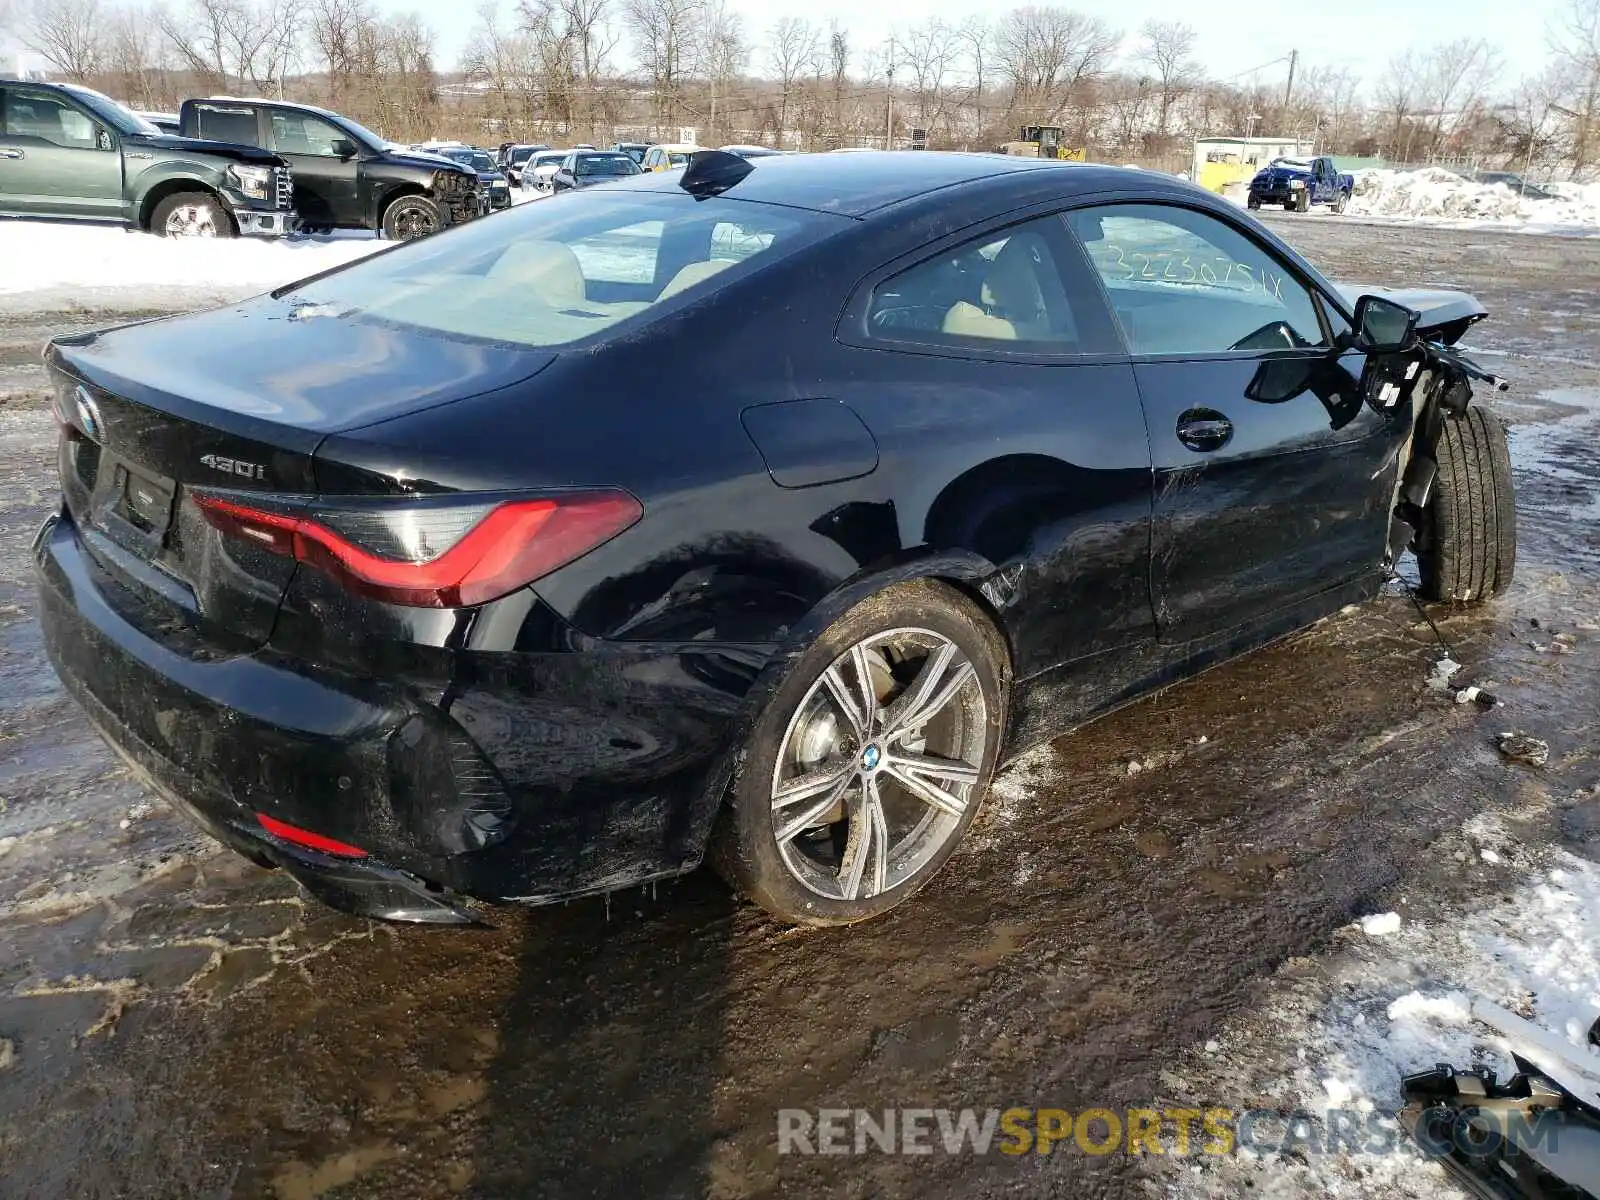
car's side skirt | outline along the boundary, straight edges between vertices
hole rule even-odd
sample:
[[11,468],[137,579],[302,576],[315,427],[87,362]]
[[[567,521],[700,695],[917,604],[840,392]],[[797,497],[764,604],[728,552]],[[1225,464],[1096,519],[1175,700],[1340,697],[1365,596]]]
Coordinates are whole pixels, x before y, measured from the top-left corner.
[[1175,645],[1164,645],[1153,641],[1065,664],[1014,684],[1010,720],[1000,759],[1002,767],[1031,749],[1140,698],[1293,633],[1343,609],[1348,604],[1369,601],[1380,593],[1384,575],[1375,572],[1299,601],[1246,624],[1207,637]]

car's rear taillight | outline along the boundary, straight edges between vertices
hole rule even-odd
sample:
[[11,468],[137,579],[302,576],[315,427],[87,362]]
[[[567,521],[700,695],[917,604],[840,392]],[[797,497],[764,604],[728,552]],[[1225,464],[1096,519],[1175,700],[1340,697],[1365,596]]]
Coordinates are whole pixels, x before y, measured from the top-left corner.
[[501,597],[580,557],[635,523],[643,515],[639,502],[623,491],[592,491],[521,500],[350,505],[277,512],[237,498],[195,492],[193,499],[207,522],[225,533],[294,559],[334,578],[349,590],[393,604],[437,608],[472,606]]

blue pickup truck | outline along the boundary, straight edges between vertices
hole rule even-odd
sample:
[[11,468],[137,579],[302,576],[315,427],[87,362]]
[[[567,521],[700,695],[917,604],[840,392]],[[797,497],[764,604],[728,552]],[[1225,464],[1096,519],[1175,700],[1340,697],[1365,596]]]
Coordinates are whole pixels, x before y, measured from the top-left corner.
[[1291,211],[1306,212],[1313,205],[1328,205],[1336,214],[1344,211],[1354,187],[1353,175],[1338,173],[1332,157],[1321,156],[1313,158],[1278,158],[1256,174],[1249,185],[1248,208],[1257,210],[1265,204],[1280,205]]

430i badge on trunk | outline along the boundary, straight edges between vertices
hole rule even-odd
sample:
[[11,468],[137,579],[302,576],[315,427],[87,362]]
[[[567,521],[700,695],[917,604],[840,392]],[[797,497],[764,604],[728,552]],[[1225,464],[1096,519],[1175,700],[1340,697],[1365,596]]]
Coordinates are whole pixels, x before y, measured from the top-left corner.
[[205,466],[217,471],[234,475],[243,478],[265,481],[264,465],[211,454],[201,456],[200,462]]

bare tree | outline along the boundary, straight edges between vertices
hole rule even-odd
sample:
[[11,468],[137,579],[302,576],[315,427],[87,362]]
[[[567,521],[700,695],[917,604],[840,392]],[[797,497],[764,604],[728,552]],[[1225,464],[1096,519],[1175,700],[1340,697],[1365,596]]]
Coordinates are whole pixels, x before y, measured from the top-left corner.
[[786,17],[776,22],[769,33],[767,49],[767,63],[769,72],[776,80],[781,90],[777,110],[776,143],[781,149],[788,127],[790,112],[799,80],[810,70],[815,69],[820,53],[820,32],[808,20]]
[[1550,43],[1558,73],[1556,88],[1561,104],[1578,115],[1571,118],[1572,130],[1571,144],[1572,178],[1578,178],[1600,155],[1600,0],[1569,0],[1550,30]]
[[982,139],[986,134],[985,99],[988,76],[986,70],[992,61],[992,30],[983,16],[974,15],[966,20],[957,32],[965,50],[970,70],[971,84],[969,94],[974,116],[973,123],[978,136]]
[[1079,134],[1084,131],[1087,102],[1086,88],[1104,74],[1120,43],[1120,36],[1101,20],[1061,7],[1026,6],[1008,12],[994,30],[996,67],[1011,89],[1011,117],[1051,124],[1058,122],[1071,105],[1079,112]]
[[658,129],[673,127],[679,122],[680,91],[696,66],[703,26],[703,0],[625,0],[624,18],[633,40],[635,56],[644,68],[651,85]]
[[848,86],[851,60],[852,55],[848,32],[835,21],[831,26],[828,42],[828,82],[831,105],[831,125],[830,136],[833,147],[842,144],[845,123],[844,112],[845,93]]
[[903,63],[909,74],[913,102],[916,108],[917,125],[931,131],[940,127],[949,130],[949,83],[960,57],[960,43],[958,31],[937,18],[912,29],[906,40]]
[[25,36],[26,44],[45,59],[56,71],[75,81],[85,82],[100,70],[105,52],[104,30],[99,0],[34,0],[28,15]]
[[1409,158],[1422,87],[1415,58],[1410,53],[1400,53],[1392,58],[1379,82],[1377,96],[1381,114],[1388,126],[1383,145],[1388,156],[1404,161]]
[[285,78],[298,58],[301,0],[191,0],[186,12],[174,14],[163,11],[159,18],[161,29],[184,64],[213,86],[226,88],[234,78],[261,90],[274,86],[281,92]]
[[1193,27],[1181,22],[1162,22],[1151,19],[1145,22],[1140,31],[1140,43],[1134,60],[1149,67],[1153,73],[1156,86],[1156,135],[1163,140],[1169,135],[1172,110],[1184,93],[1191,87],[1196,70],[1192,52],[1197,35]]
[[726,140],[717,137],[719,97],[723,104],[723,120],[727,115],[727,102],[734,83],[746,68],[751,50],[744,37],[742,20],[738,13],[731,11],[726,0],[706,0],[702,68],[709,92],[708,124],[716,141]]
[[1425,57],[1422,87],[1422,103],[1429,110],[1427,152],[1437,156],[1445,146],[1482,116],[1485,97],[1500,63],[1499,54],[1484,39],[1460,39],[1434,47]]

